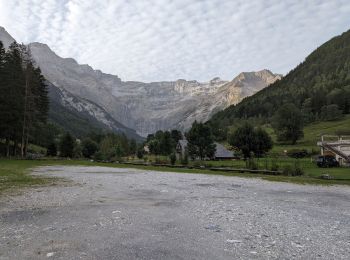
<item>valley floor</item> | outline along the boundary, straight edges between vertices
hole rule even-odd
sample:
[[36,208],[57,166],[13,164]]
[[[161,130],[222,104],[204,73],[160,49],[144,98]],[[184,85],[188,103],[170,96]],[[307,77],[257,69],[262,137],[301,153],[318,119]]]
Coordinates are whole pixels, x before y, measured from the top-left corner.
[[252,179],[214,175],[168,173],[139,169],[73,166],[46,166],[34,169],[34,175],[49,177],[62,177],[69,181],[62,185],[48,187],[36,186],[23,190],[22,195],[10,196],[1,196],[0,201],[0,259],[209,259],[347,259],[350,254],[349,240],[350,226],[350,189],[346,186],[321,186],[271,182],[258,179]]

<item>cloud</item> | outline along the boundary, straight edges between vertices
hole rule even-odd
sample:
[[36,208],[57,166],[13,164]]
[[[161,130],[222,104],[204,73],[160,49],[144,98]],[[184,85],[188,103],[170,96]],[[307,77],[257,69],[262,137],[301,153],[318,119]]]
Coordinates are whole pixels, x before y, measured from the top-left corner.
[[108,0],[104,1],[82,0],[0,0],[0,25],[5,27],[17,40],[26,43],[36,41],[47,43],[59,56],[75,58],[79,63],[86,63],[97,69],[120,76],[124,80],[156,81],[183,78],[205,81],[216,76],[229,80],[242,71],[251,71],[266,68],[278,73],[286,73],[304,59],[309,53],[328,39],[349,29],[350,21],[350,2],[346,0],[316,0],[304,1],[254,0],[250,1],[240,0],[151,0]]

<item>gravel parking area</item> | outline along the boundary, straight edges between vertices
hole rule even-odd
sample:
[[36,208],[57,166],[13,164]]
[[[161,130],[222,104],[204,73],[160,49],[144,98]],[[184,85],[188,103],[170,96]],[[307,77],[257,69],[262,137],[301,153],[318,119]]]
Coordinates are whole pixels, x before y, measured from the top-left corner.
[[255,179],[196,174],[167,173],[141,170],[100,167],[83,167],[52,166],[37,168],[33,174],[63,177],[72,181],[64,185],[31,188],[16,196],[4,196],[0,198],[0,259],[253,259],[350,259],[350,188],[346,186],[316,186],[271,182]]

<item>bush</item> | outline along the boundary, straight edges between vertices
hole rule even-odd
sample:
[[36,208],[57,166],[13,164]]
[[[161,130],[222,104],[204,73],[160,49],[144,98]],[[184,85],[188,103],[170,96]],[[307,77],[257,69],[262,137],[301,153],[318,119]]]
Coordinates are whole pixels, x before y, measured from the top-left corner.
[[196,161],[193,163],[193,167],[197,168],[201,168],[203,166],[201,162],[200,161]]
[[283,168],[283,173],[281,174],[288,176],[299,176],[304,175],[304,171],[300,165],[300,163],[298,162],[296,162],[292,165],[285,165]]
[[95,161],[103,161],[105,158],[102,152],[100,151],[99,151],[95,153],[93,157]]
[[246,168],[249,169],[254,170],[258,170],[259,168],[258,164],[254,158],[248,158],[246,161]]
[[161,158],[157,157],[155,159],[155,164],[167,164],[170,163],[166,160],[162,160]]
[[48,145],[47,150],[47,156],[56,156],[57,154],[57,147],[56,143],[52,142],[52,143]]
[[82,146],[82,155],[87,158],[91,158],[95,153],[98,149],[98,145],[93,141],[89,138],[88,138],[84,140],[83,139]]
[[270,170],[273,171],[278,171],[279,170],[279,166],[277,162],[277,159],[272,159],[271,162]]
[[177,157],[176,159],[176,154],[175,153],[171,153],[169,157],[171,165],[175,165],[176,161]]
[[81,158],[82,156],[82,148],[80,144],[79,143],[75,143],[73,150],[73,157],[76,158]]
[[188,165],[189,161],[189,156],[187,151],[186,150],[183,157],[181,157],[181,164],[184,165]]
[[64,136],[62,136],[60,143],[60,156],[63,157],[73,157],[73,153],[75,142],[72,136],[67,132]]
[[294,164],[293,172],[293,176],[299,176],[304,175],[304,171],[299,162],[297,160]]
[[283,166],[282,170],[282,174],[288,176],[292,176],[292,170],[293,172],[291,165],[286,165],[284,166]]
[[288,151],[287,152],[287,156],[294,158],[304,158],[309,155],[308,154],[308,153],[306,149],[292,149]]
[[138,149],[137,152],[137,157],[138,159],[142,159],[144,155],[144,153],[143,149]]

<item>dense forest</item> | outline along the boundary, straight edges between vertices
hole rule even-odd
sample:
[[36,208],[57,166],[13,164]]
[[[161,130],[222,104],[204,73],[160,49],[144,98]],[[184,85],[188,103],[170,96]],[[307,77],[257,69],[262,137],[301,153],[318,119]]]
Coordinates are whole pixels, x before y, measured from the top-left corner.
[[256,124],[271,123],[276,110],[286,104],[294,104],[302,113],[304,123],[309,123],[315,121],[324,121],[337,119],[350,112],[350,31],[348,31],[330,40],[318,48],[313,52],[299,65],[280,80],[274,83],[252,96],[246,98],[236,106],[232,106],[214,115],[208,123],[213,129],[217,139],[226,139],[227,127],[245,121],[252,121]]
[[26,155],[29,143],[36,134],[38,130],[42,128],[46,123],[49,106],[48,93],[45,79],[42,75],[40,69],[34,66],[29,49],[24,45],[13,43],[6,52],[1,41],[0,43],[0,123],[0,140],[5,143],[5,150],[4,152],[7,156],[20,154],[22,157]]

